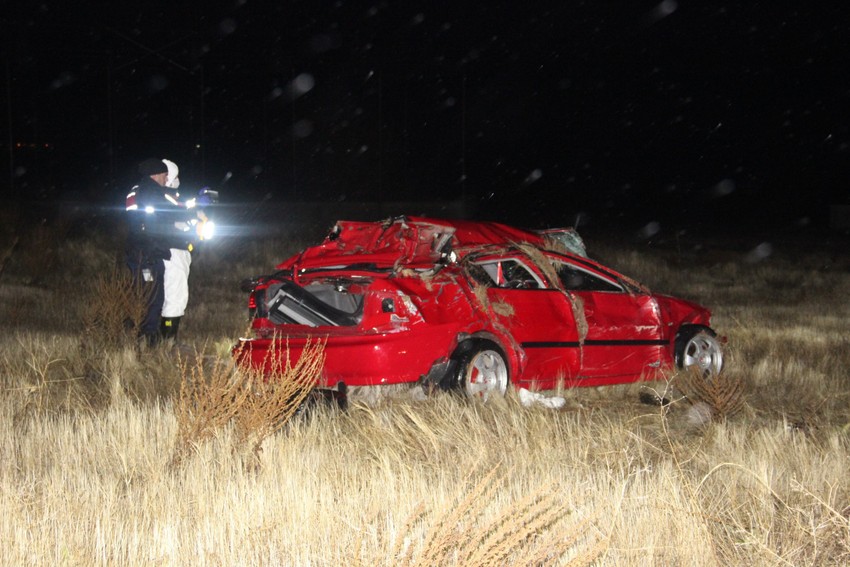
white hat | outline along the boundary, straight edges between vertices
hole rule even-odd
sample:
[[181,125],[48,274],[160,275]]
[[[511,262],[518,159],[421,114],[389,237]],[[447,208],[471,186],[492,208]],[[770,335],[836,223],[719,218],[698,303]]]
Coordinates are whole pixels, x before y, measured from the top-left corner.
[[173,162],[167,159],[162,159],[162,162],[166,165],[167,169],[167,176],[165,184],[166,187],[177,189],[180,183],[178,176],[179,172],[178,166]]

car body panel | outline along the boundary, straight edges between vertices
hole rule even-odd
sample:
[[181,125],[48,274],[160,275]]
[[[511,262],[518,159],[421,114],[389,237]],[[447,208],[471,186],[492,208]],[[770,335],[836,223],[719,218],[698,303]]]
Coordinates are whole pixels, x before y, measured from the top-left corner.
[[[252,337],[241,340],[234,350],[240,364],[271,372],[287,357],[296,360],[308,342],[320,340],[325,346],[325,364],[319,387],[376,385],[441,380],[467,339],[487,339],[506,355],[512,384],[542,390],[561,385],[594,385],[633,381],[654,375],[673,366],[675,337],[683,324],[709,325],[710,311],[694,303],[654,293],[623,275],[584,256],[582,247],[574,254],[556,245],[545,235],[494,223],[401,217],[380,222],[340,221],[324,241],[278,264],[276,274],[256,280],[250,299],[256,306]],[[556,233],[573,242],[578,236],[560,228]]]
[[352,329],[332,328],[299,332],[293,331],[284,337],[274,336],[242,341],[243,352],[238,354],[245,362],[258,369],[270,370],[284,367],[286,358],[293,362],[298,359],[307,344],[319,341],[325,345],[325,363],[318,386],[331,389],[341,382],[350,385],[382,385],[415,382],[428,373],[432,366],[440,360],[432,354],[449,352],[454,346],[453,339],[457,334],[457,325],[422,325],[412,329],[378,332],[356,332]]
[[508,315],[495,314],[495,321],[509,333],[525,356],[517,381],[540,384],[559,377],[570,380],[577,378],[580,367],[578,330],[569,297],[557,290],[535,290],[488,288],[491,303],[511,305],[512,309]]

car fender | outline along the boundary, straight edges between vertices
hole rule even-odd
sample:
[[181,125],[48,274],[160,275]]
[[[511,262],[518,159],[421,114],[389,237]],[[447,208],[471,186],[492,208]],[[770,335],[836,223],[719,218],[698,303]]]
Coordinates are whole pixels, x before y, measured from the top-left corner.
[[508,333],[497,333],[486,330],[482,330],[472,333],[462,333],[458,335],[457,341],[457,345],[449,358],[455,359],[464,354],[473,344],[473,339],[483,339],[491,341],[500,347],[507,357],[508,361],[511,380],[512,383],[520,376],[525,366],[527,358],[524,350],[518,342]]

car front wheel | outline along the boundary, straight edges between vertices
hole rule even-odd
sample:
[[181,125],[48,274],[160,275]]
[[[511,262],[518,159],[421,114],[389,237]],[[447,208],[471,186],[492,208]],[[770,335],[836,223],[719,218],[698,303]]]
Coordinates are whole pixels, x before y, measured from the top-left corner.
[[479,398],[486,400],[492,392],[501,396],[505,394],[509,380],[509,371],[507,361],[501,349],[494,342],[479,340],[457,358],[458,367],[457,384],[462,387],[467,396]]
[[693,368],[700,372],[707,379],[720,373],[723,366],[723,353],[721,344],[713,330],[707,327],[695,325],[684,327],[680,330],[675,342],[675,360],[677,367],[687,370]]

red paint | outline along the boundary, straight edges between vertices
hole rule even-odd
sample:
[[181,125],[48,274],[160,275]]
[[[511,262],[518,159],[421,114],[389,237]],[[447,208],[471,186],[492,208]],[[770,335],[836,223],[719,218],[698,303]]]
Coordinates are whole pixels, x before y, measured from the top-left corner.
[[[241,364],[269,370],[274,364],[272,358],[286,355],[295,361],[308,339],[325,341],[326,362],[319,387],[333,387],[342,382],[349,386],[416,382],[428,374],[432,367],[451,359],[459,344],[470,337],[487,338],[505,353],[512,383],[543,390],[558,385],[595,385],[634,381],[673,366],[675,337],[682,324],[709,325],[710,311],[685,300],[655,294],[613,270],[584,257],[543,251],[544,241],[540,234],[493,223],[412,218],[373,223],[342,221],[321,244],[310,247],[278,265],[279,277],[261,279],[250,299],[263,304],[253,324],[254,338],[243,340],[234,350]],[[322,299],[314,313],[297,304],[303,289],[309,306],[314,297]],[[533,245],[539,252],[531,258],[519,247],[520,243]],[[293,293],[277,290],[283,281],[295,282]],[[534,263],[542,254],[551,265],[544,270]],[[559,271],[557,281],[550,281],[553,264]],[[281,305],[273,300],[289,295]]]

